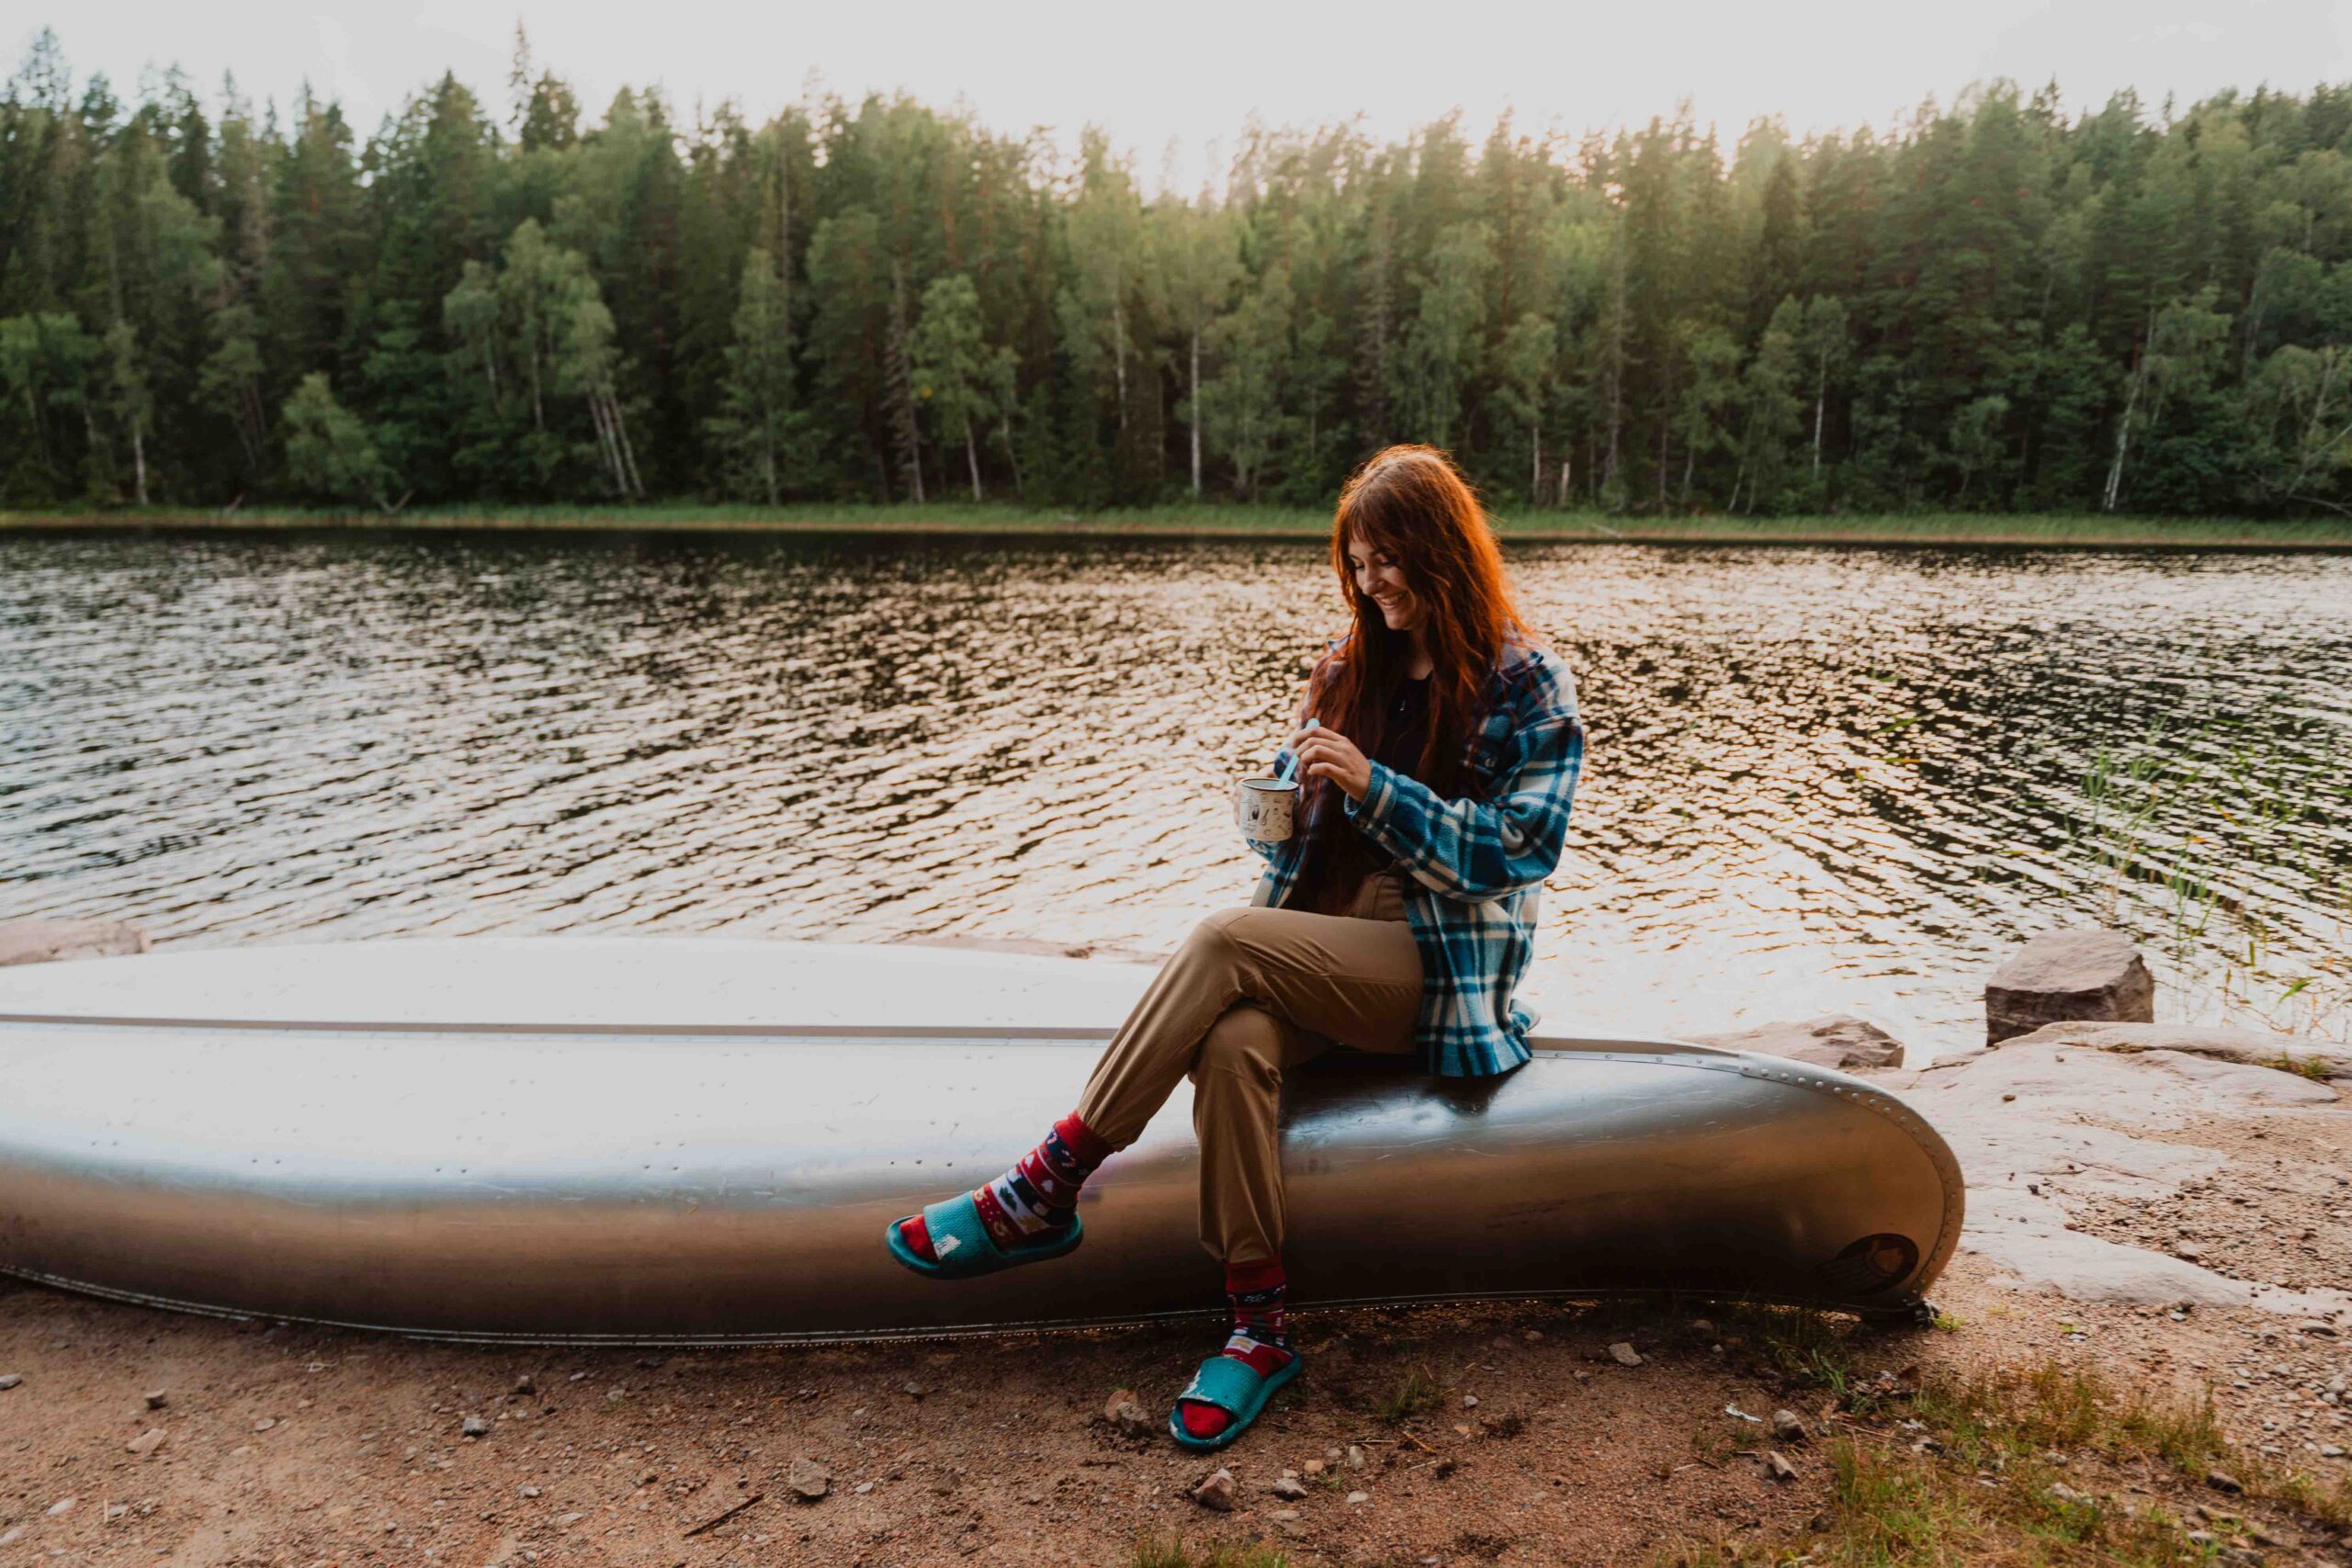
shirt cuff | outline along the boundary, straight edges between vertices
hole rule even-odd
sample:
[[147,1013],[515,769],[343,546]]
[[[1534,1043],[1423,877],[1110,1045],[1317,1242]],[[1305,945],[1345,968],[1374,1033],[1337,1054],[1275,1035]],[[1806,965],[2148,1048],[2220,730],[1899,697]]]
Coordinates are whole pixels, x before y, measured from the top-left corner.
[[1360,800],[1342,796],[1344,813],[1348,819],[1376,836],[1386,825],[1387,814],[1396,794],[1396,773],[1387,765],[1375,761],[1370,762],[1370,783]]

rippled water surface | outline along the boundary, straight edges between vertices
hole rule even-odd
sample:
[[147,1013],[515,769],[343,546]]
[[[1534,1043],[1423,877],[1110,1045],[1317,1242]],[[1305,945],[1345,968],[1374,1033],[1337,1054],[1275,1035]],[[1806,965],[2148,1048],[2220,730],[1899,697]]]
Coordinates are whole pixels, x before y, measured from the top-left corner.
[[[1308,658],[1338,624],[1335,591],[1314,547],[1295,544],[348,536],[12,536],[0,544],[0,913],[126,917],[164,940],[217,944],[409,934],[662,931],[860,940],[1006,938],[1155,955],[1209,908],[1246,899],[1256,865],[1230,829],[1227,782],[1271,751]],[[2150,942],[2172,1018],[2247,1016],[2344,1034],[2346,885],[2352,854],[2352,558],[1589,546],[1515,548],[1524,608],[1581,678],[1592,747],[1566,860],[1549,886],[1534,990],[1548,1029],[1703,1031],[1851,1010],[1930,1048],[1971,1036],[1984,970],[2024,933],[2085,919],[2120,920]]]

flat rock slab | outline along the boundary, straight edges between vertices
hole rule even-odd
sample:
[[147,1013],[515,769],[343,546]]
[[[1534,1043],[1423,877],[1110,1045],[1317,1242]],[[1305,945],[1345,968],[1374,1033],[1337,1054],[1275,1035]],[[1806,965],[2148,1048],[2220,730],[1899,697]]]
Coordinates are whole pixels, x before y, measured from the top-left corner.
[[2097,928],[2051,932],[2032,939],[1989,977],[1984,992],[1988,1043],[1997,1043],[2054,1021],[2088,1021],[2154,1022],[2154,976],[2129,939],[2115,931]]
[[61,919],[28,919],[0,922],[0,967],[92,957],[132,955],[147,952],[151,943],[139,927],[125,922]]
[[2352,1046],[2313,1038],[2256,1033],[2234,1030],[2174,1025],[2075,1022],[2049,1025],[2015,1042],[2024,1045],[2041,1041],[2126,1054],[2169,1051],[2249,1066],[2279,1068],[2322,1081],[2352,1081]]
[[2298,1291],[2227,1277],[2189,1260],[2069,1228],[2076,1211],[2104,1199],[2145,1205],[2212,1176],[2232,1162],[2223,1126],[2296,1119],[2338,1147],[2352,1148],[2352,1098],[2302,1062],[2352,1074],[2352,1053],[2328,1043],[2269,1035],[2112,1023],[2072,1023],[2045,1026],[2029,1037],[1939,1060],[1926,1068],[1873,1078],[1905,1098],[1950,1143],[1968,1181],[1967,1221],[1961,1246],[1993,1261],[2021,1285],[2079,1300],[2144,1304],[2180,1303],[2255,1307],[2305,1318],[2352,1317],[2352,1296],[2336,1288]]
[[1829,1015],[1800,1022],[1773,1022],[1733,1033],[1693,1036],[1694,1043],[1755,1054],[1766,1055],[1847,1071],[1901,1067],[1906,1058],[1904,1045],[1871,1023],[1851,1015]]

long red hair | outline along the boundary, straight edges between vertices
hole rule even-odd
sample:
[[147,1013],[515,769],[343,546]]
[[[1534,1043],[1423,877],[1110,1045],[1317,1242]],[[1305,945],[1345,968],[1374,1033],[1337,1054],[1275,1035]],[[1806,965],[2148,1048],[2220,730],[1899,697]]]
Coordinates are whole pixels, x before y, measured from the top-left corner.
[[1352,615],[1352,636],[1329,668],[1316,702],[1317,716],[1370,753],[1376,742],[1410,657],[1408,635],[1388,628],[1376,603],[1358,592],[1347,559],[1350,539],[1356,536],[1396,563],[1424,611],[1423,635],[1432,660],[1427,743],[1415,775],[1442,795],[1451,792],[1473,729],[1479,721],[1485,685],[1509,635],[1526,632],[1513,601],[1494,533],[1476,492],[1444,453],[1427,445],[1396,445],[1374,455],[1346,481],[1337,502],[1330,548],[1333,567]]

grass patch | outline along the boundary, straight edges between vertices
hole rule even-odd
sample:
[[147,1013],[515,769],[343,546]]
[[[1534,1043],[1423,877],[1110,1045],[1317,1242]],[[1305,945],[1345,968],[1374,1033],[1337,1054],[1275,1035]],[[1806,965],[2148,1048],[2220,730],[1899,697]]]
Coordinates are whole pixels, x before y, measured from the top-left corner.
[[1375,1406],[1374,1413],[1381,1421],[1393,1426],[1399,1425],[1434,1407],[1441,1393],[1440,1386],[1426,1366],[1418,1364],[1407,1370],[1393,1391]]
[[1130,1568],[1292,1568],[1292,1559],[1283,1551],[1262,1544],[1239,1545],[1216,1544],[1197,1555],[1176,1536],[1138,1542],[1130,1560]]
[[[1803,1543],[1811,1564],[1969,1563],[1996,1561],[2169,1565],[2213,1562],[2214,1543],[2188,1539],[2194,1532],[2227,1541],[2247,1527],[2222,1509],[2199,1517],[2146,1498],[2135,1513],[2088,1490],[2096,1485],[2074,1461],[2098,1461],[2131,1473],[2151,1466],[2172,1472],[2187,1496],[2211,1499],[2204,1479],[2219,1467],[2242,1483],[2247,1499],[2279,1503],[2317,1526],[2352,1529],[2352,1481],[2322,1482],[2233,1447],[2220,1427],[2210,1391],[2184,1402],[2119,1389],[2094,1371],[2047,1362],[2023,1371],[1972,1375],[1943,1370],[1873,1371],[1865,1359],[1876,1342],[1838,1321],[1795,1310],[1747,1306],[1725,1310],[1746,1347],[1789,1382],[1828,1393],[1851,1419],[1821,1450],[1829,1463],[1833,1506],[1816,1537]],[[1788,1549],[1732,1541],[1677,1545],[1657,1561],[1695,1563],[1786,1562]],[[1693,1433],[1692,1450],[1713,1462],[1735,1447],[1758,1447],[1754,1435],[1703,1427]]]
[[2352,1530],[2352,1478],[2337,1479],[2332,1484],[2322,1483],[2299,1471],[2272,1475],[2258,1471],[2245,1480],[2257,1495],[2274,1497],[2311,1517],[2340,1530]]
[[[724,531],[1322,537],[1329,531],[1329,508],[1261,504],[1172,502],[1156,506],[1075,510],[1025,507],[1010,502],[941,502],[925,504],[804,503],[776,507],[689,502],[561,506],[448,505],[413,508],[389,518],[374,513],[298,508],[235,509],[161,506],[97,512],[0,512],[0,530],[34,527],[379,528],[411,530],[483,528],[564,531]],[[2352,519],[2275,521],[2232,518],[2152,518],[2092,514],[1934,513],[1649,517],[1504,505],[1494,519],[1500,535],[1527,540],[1645,542],[2352,548]]]
[[2332,1067],[2326,1060],[2315,1055],[2295,1055],[2282,1051],[2278,1057],[2264,1065],[2317,1082],[2329,1082],[2333,1077]]

